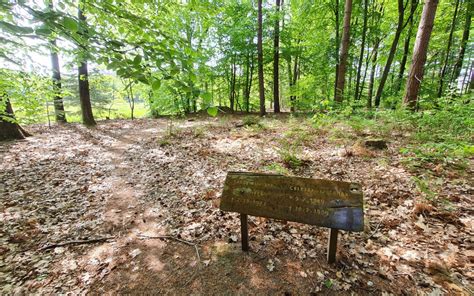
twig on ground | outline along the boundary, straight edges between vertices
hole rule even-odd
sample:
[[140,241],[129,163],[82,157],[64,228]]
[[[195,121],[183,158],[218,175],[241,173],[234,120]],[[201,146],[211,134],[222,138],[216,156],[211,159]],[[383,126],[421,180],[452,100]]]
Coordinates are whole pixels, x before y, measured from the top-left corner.
[[114,238],[116,237],[103,237],[99,238],[96,238],[84,240],[78,240],[68,241],[60,243],[56,243],[47,245],[42,247],[39,249],[37,250],[41,251],[54,248],[56,247],[60,247],[70,245],[75,245],[84,244],[101,242],[109,240]]
[[167,235],[157,236],[151,236],[139,235],[138,237],[141,239],[168,239],[177,241],[185,244],[194,247],[196,252],[196,257],[198,261],[198,263],[199,265],[201,261],[199,252],[198,248],[198,244],[184,240],[180,239],[176,237]]
[[371,238],[377,233],[380,226],[383,221],[382,219],[377,225],[373,232],[366,238],[369,239]]

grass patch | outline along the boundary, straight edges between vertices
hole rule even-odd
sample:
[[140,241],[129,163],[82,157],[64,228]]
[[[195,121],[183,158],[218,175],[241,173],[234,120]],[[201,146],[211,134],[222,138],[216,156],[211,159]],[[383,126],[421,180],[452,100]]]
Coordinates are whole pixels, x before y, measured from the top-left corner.
[[278,163],[273,163],[264,167],[264,170],[271,173],[285,175],[291,175],[291,172],[284,166]]

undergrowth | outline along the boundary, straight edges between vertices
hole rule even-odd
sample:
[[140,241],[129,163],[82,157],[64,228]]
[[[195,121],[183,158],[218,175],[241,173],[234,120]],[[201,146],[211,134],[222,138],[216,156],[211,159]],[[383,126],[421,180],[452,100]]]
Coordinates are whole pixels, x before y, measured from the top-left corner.
[[359,137],[374,136],[389,140],[395,138],[402,141],[403,145],[400,151],[404,155],[404,160],[409,168],[422,167],[430,168],[434,165],[440,165],[446,168],[458,170],[465,170],[468,165],[468,159],[474,156],[474,144],[473,140],[474,130],[474,107],[472,102],[466,103],[461,101],[452,103],[448,105],[426,111],[412,112],[405,110],[387,110],[375,112],[359,111],[335,110],[330,112],[316,114],[313,118],[313,126],[317,129],[328,132],[331,138],[352,140],[355,136]]

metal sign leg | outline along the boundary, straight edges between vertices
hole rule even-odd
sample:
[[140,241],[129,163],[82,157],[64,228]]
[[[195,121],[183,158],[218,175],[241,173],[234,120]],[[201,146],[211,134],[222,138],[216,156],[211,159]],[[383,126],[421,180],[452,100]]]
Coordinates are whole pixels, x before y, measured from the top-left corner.
[[328,263],[334,263],[336,260],[337,243],[338,235],[338,229],[336,229],[330,228],[329,233],[328,245],[327,252],[327,259]]
[[241,237],[242,249],[244,252],[248,252],[249,251],[248,234],[248,215],[246,214],[240,214],[241,226]]

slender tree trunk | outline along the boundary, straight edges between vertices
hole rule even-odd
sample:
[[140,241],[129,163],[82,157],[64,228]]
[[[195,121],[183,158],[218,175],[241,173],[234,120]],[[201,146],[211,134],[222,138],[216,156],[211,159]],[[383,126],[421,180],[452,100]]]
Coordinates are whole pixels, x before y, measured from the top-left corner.
[[[88,126],[92,126],[96,125],[92,111],[91,103],[90,98],[90,91],[89,86],[88,75],[87,60],[83,59],[80,63],[78,70],[79,92],[80,98],[80,102],[82,114],[82,118],[83,124]],[[86,20],[80,7],[83,6],[84,1],[80,1],[80,6],[78,10],[78,17],[82,24],[84,24]],[[87,35],[86,29],[80,29],[81,34]],[[81,45],[82,49],[85,50],[85,46]]]
[[368,90],[367,106],[368,108],[372,108],[372,102],[373,92],[375,77],[377,63],[378,53],[378,48],[380,43],[380,39],[376,39],[375,42],[373,50],[372,63],[371,74],[370,74]]
[[[61,76],[60,71],[59,60],[58,55],[56,51],[57,47],[56,44],[56,40],[52,40],[50,43],[50,52],[52,68],[52,78],[54,93],[55,93],[54,100],[54,105],[56,121],[59,123],[65,123],[67,122],[63,103],[63,99],[61,95]],[[53,2],[51,1],[48,6],[52,9],[53,7]]]
[[249,112],[249,99],[250,95],[249,90],[249,86],[251,78],[250,75],[250,53],[247,53],[246,62],[246,69],[245,80],[245,84],[243,92],[244,100],[244,106],[247,113]]
[[263,61],[263,38],[262,33],[263,35],[262,12],[262,0],[258,0],[258,26],[257,39],[258,61],[258,67],[259,87],[259,91],[260,111],[260,115],[263,116],[266,114],[265,103],[264,84]]
[[274,112],[279,114],[280,110],[280,105],[279,82],[279,44],[280,18],[279,14],[280,10],[280,0],[276,0],[276,13],[277,15],[274,26],[274,48],[273,71],[273,84],[274,106]]
[[398,0],[398,22],[395,34],[389,53],[379,84],[375,98],[375,107],[379,107],[383,90],[387,79],[390,72],[391,65],[393,61],[396,51],[398,44],[399,39],[401,34],[403,30],[404,12],[404,5],[403,0]]
[[231,67],[231,81],[230,100],[230,107],[232,111],[234,111],[235,99],[235,94],[236,76],[236,70],[235,57]]
[[134,116],[135,100],[133,92],[133,83],[130,83],[129,88],[130,95],[130,99],[129,103],[131,112],[131,120],[134,120]]
[[254,68],[255,64],[253,54],[251,58],[250,71],[250,78],[248,87],[247,92],[247,114],[250,110],[250,96],[253,82],[253,78]]
[[411,16],[409,20],[409,26],[408,30],[407,35],[404,42],[404,49],[402,59],[400,63],[400,70],[398,76],[397,84],[396,89],[397,92],[400,91],[404,76],[409,53],[410,47],[411,38],[413,34],[414,24],[414,14],[418,6],[418,0],[412,0],[411,3]]
[[344,21],[343,33],[341,45],[338,74],[337,77],[336,91],[335,100],[337,102],[342,102],[343,98],[343,94],[345,81],[345,77],[349,47],[350,39],[350,24],[352,9],[352,0],[346,0],[345,4]]
[[0,141],[12,140],[19,139],[23,139],[28,136],[30,136],[30,134],[21,128],[15,119],[13,110],[9,99],[4,96],[0,98]]
[[427,52],[432,31],[437,7],[439,0],[426,0],[419,25],[413,53],[412,61],[406,86],[406,90],[404,98],[404,103],[408,109],[415,110],[417,104],[417,100],[424,72],[424,67],[427,57]]
[[[295,56],[294,65],[293,69],[291,85],[290,85],[293,89],[297,86],[296,85],[299,75],[299,71],[298,67],[299,63],[299,56],[298,52]],[[296,110],[296,95],[292,95],[291,97],[290,95],[290,102],[291,106],[290,108],[291,112],[295,112]]]
[[57,122],[61,123],[65,123],[67,122],[63,103],[63,99],[61,95],[61,78],[58,55],[55,51],[56,46],[56,42],[54,39],[51,43],[51,52],[52,74],[52,78],[54,93],[55,93],[54,97],[54,101],[55,117]]
[[466,15],[461,42],[458,56],[455,63],[451,80],[453,82],[459,78],[462,68],[465,54],[470,32],[471,24],[471,20],[472,14],[474,10],[474,1],[472,0],[471,1],[467,1],[466,14]]
[[367,15],[368,9],[368,4],[369,0],[364,0],[363,24],[361,47],[360,53],[357,70],[356,79],[355,95],[354,96],[355,100],[357,100],[360,98],[359,93],[360,81],[361,75],[361,71],[363,60],[365,47],[365,43],[367,30],[367,23],[368,19]]
[[474,61],[471,65],[470,74],[470,80],[469,85],[466,91],[466,93],[471,92],[474,88]]
[[336,30],[335,42],[336,48],[335,46],[336,65],[335,70],[334,91],[334,97],[336,97],[337,91],[337,87],[339,70],[340,58],[339,54],[340,46],[340,31],[339,10],[339,0],[335,0],[335,7],[334,11],[335,17],[335,32]]
[[362,82],[361,82],[359,94],[357,99],[360,100],[362,96],[365,86],[368,69],[369,64],[371,57],[369,50],[369,48],[367,48],[366,58],[364,68],[364,73],[362,78]]
[[456,1],[455,9],[450,28],[450,31],[447,43],[447,47],[446,49],[444,61],[441,70],[439,78],[437,97],[440,98],[443,94],[444,80],[447,73],[447,71],[449,59],[451,48],[454,31],[456,26],[456,22],[459,5],[459,0]]

